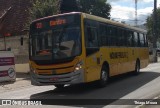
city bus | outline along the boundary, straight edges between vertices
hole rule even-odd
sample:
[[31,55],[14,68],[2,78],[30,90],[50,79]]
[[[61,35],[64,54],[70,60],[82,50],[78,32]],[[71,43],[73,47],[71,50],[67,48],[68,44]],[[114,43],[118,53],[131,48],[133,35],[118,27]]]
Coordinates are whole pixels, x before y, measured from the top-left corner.
[[133,72],[136,74],[138,74],[141,68],[145,68],[148,64],[149,58],[148,44],[145,30],[120,23],[96,16],[84,13],[78,12],[72,12],[70,13],[60,14],[38,19],[32,22],[30,26],[29,41],[29,60],[31,72],[31,84],[39,86],[42,85],[53,85],[58,88],[62,88],[66,85],[70,85],[75,84],[92,82],[95,81],[99,87],[105,87],[110,77],[121,74],[129,72]]

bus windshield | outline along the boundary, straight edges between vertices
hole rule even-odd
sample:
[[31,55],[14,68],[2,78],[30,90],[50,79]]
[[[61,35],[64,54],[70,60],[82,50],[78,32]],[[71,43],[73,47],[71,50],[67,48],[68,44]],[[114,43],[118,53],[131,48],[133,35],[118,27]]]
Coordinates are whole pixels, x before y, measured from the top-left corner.
[[52,28],[41,30],[34,31],[33,33],[30,33],[30,42],[31,52],[32,59],[37,60],[50,60],[55,62],[58,60],[64,60],[70,58],[72,58],[81,54],[81,37],[80,26],[76,24],[64,24],[66,25],[61,25],[55,26]]

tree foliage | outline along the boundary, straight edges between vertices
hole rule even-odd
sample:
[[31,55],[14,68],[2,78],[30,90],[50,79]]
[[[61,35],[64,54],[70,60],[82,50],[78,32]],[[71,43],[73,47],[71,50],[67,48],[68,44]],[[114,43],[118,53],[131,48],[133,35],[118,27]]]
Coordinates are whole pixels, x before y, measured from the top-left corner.
[[60,7],[61,13],[69,12],[78,11],[94,15],[106,18],[108,18],[109,20],[110,16],[111,5],[107,3],[107,0],[69,0],[71,1],[67,0],[61,0],[61,9]]
[[59,0],[32,0],[31,3],[32,5],[30,9],[29,7],[29,16],[30,16],[27,22],[26,23],[26,28],[29,28],[30,23],[34,20],[40,18],[53,15],[58,13],[59,11]]
[[[147,24],[146,24],[148,32],[149,39],[152,43],[153,39],[153,34],[152,36],[153,32],[153,12],[147,19]],[[157,36],[160,41],[160,19],[159,21],[160,17],[160,6],[157,10],[157,20],[156,24],[157,28]]]
[[30,9],[29,10],[30,17],[29,20],[26,25],[27,29],[29,26],[30,22],[36,19],[52,15],[60,13],[73,12],[82,12],[95,15],[106,18],[110,19],[110,15],[111,5],[107,3],[107,0],[32,0],[32,5]]
[[29,9],[29,12],[32,19],[36,19],[48,16],[53,15],[58,13],[58,4],[59,0],[34,0],[36,1],[32,1],[33,6]]
[[81,9],[78,9],[82,12],[83,12],[94,15],[110,19],[110,14],[111,6],[108,2],[107,4],[107,0],[78,0],[79,8]]
[[72,11],[76,12],[79,11],[79,8],[76,0],[60,0],[60,11],[61,13],[74,12]]

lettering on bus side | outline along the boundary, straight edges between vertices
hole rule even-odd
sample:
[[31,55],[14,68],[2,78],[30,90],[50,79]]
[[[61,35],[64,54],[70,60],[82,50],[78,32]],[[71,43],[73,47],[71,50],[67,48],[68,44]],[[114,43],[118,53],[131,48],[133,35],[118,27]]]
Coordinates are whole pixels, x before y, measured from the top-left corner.
[[111,52],[110,54],[110,58],[113,59],[124,58],[128,58],[128,53],[126,52]]

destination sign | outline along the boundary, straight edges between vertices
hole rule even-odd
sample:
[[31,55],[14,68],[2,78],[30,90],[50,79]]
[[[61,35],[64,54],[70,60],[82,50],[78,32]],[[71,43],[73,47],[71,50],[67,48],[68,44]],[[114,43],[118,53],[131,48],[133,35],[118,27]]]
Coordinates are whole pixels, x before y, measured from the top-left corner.
[[58,20],[54,20],[50,21],[50,26],[52,26],[61,25],[66,23],[66,20],[64,19],[56,19]]

